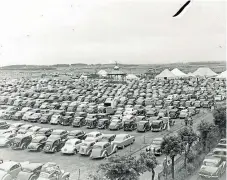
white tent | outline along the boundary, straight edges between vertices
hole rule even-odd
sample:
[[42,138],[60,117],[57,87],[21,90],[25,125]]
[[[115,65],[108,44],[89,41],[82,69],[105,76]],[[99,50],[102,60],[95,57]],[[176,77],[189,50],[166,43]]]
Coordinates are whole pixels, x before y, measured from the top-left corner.
[[127,80],[130,80],[139,79],[136,75],[132,74],[128,74],[126,77]]
[[164,70],[160,73],[160,74],[155,77],[155,78],[162,79],[172,79],[177,77],[172,73],[172,72],[167,69],[166,69]]
[[218,75],[209,68],[207,67],[201,67],[203,68],[198,68],[193,74],[196,76],[201,76],[210,77]]
[[215,77],[218,79],[227,79],[227,70],[221,73],[217,76]]
[[97,74],[101,76],[105,76],[103,77],[107,76],[108,73],[104,70],[100,70]]
[[176,68],[171,71],[175,76],[180,77],[184,77],[188,76],[177,68]]

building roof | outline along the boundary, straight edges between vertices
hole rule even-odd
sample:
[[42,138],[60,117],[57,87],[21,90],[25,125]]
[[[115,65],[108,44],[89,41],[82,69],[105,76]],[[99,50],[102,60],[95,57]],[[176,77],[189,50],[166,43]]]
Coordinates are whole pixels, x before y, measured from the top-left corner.
[[108,72],[108,75],[125,75],[128,74],[124,72],[118,69],[121,69],[117,66],[115,66],[112,71]]

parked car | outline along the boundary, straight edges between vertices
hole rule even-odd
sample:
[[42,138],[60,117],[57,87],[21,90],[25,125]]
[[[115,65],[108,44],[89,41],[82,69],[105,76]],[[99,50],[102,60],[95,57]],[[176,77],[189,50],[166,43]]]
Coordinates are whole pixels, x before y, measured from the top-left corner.
[[204,179],[219,179],[225,171],[226,169],[226,162],[224,161],[220,158],[210,156],[205,158],[199,171],[199,176]]
[[90,156],[91,155],[92,149],[93,147],[96,142],[97,141],[84,141],[80,146],[79,154],[83,155],[87,155]]
[[1,134],[0,137],[0,147],[10,147],[12,143],[13,138],[17,135],[16,134],[15,132],[6,132],[8,133]]
[[100,129],[108,129],[110,124],[110,120],[108,119],[99,119],[98,121],[97,128]]
[[38,179],[36,180],[69,180],[70,176],[70,173],[68,172],[64,172],[66,171],[61,170],[57,164],[53,162],[49,162],[43,165]]
[[130,130],[131,131],[136,129],[137,128],[137,124],[135,118],[131,119],[129,119],[124,121],[124,131],[129,131]]
[[31,122],[38,122],[42,115],[40,114],[42,113],[34,113],[28,117],[28,121]]
[[165,128],[164,123],[162,119],[156,119],[158,120],[153,120],[151,123],[151,131],[154,132],[159,132],[163,130]]
[[0,165],[0,171],[1,175],[0,176],[1,180],[12,180],[16,179],[16,178],[21,170],[22,169],[20,163],[12,161],[6,161],[1,164]]
[[47,137],[42,135],[37,135],[39,136],[35,136],[32,140],[30,144],[28,145],[27,149],[30,151],[38,151],[38,152],[42,151],[46,143],[47,139]]
[[59,152],[64,145],[65,145],[66,139],[62,139],[58,136],[53,136],[51,135],[47,140],[45,145],[43,149],[44,152],[47,153],[52,153]]
[[18,134],[18,135],[14,137],[11,144],[11,148],[15,150],[16,149],[26,149],[31,142],[32,141],[32,137],[30,135],[22,134]]
[[44,136],[49,137],[53,131],[53,129],[51,128],[43,128],[39,129],[39,130],[36,134],[36,136]]
[[94,131],[94,132],[87,133],[87,137],[86,137],[85,141],[92,141],[96,142],[101,141],[103,134],[99,132]]
[[74,139],[75,138],[79,139],[84,140],[87,136],[85,132],[81,130],[73,130],[71,131],[70,131],[68,135],[68,139]]
[[21,168],[21,170],[18,174],[16,180],[37,180],[40,174],[41,170],[41,169],[43,165],[42,163],[31,163],[27,162],[29,163],[21,163],[22,170]]
[[59,122],[59,124],[64,125],[62,126],[67,126],[72,125],[73,119],[73,117],[71,116],[62,116]]
[[61,149],[61,153],[64,154],[75,154],[79,152],[80,146],[82,144],[82,140],[80,139],[75,138],[73,139],[68,139],[65,144]]
[[162,141],[163,143],[163,138],[161,138],[157,137],[159,138],[154,138],[151,143],[147,148],[146,146],[146,152],[151,152],[155,154],[153,155],[161,155],[162,154],[161,145]]
[[46,114],[42,114],[41,118],[39,120],[40,123],[49,123],[53,114],[54,113],[44,113]]
[[59,124],[62,117],[60,114],[53,114],[52,118],[51,116],[50,124],[56,125]]
[[86,127],[89,128],[96,128],[98,123],[98,120],[96,116],[98,115],[96,114],[88,114],[85,120],[86,120]]
[[117,134],[103,134],[102,139],[99,141],[104,142],[111,142],[115,139],[116,135]]
[[115,144],[113,144],[109,142],[98,142],[93,146],[92,151],[90,157],[91,158],[93,159],[98,158],[105,158],[109,156],[114,153],[116,153],[118,149],[117,150],[117,145]]
[[8,123],[3,121],[4,122],[0,122],[0,129],[8,129],[10,126]]
[[123,128],[123,123],[121,119],[114,119],[110,122],[109,129],[112,130],[119,130]]
[[140,132],[145,132],[150,130],[151,128],[151,126],[149,120],[145,119],[145,117],[144,117],[138,122],[137,123],[137,131]]
[[117,148],[123,148],[134,143],[135,141],[135,137],[128,134],[117,134],[114,140],[114,141],[111,142],[117,146]]
[[72,126],[75,127],[81,127],[86,125],[86,122],[85,117],[75,117],[72,123]]

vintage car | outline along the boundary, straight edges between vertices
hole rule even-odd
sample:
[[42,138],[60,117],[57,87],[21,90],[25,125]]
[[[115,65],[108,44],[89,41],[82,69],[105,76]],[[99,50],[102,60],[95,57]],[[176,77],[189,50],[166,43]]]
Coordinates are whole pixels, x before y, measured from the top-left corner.
[[226,156],[227,152],[226,154],[227,150],[226,148],[219,148],[217,147],[213,149],[212,152],[212,156],[220,158],[224,161],[226,161]]
[[73,139],[68,139],[65,144],[61,149],[61,153],[64,154],[75,154],[79,152],[80,146],[82,142],[82,140],[75,138]]
[[53,114],[50,121],[50,124],[56,125],[59,124],[62,117],[60,114]]
[[186,109],[184,109],[180,111],[179,117],[180,119],[184,119],[188,117],[189,113],[188,115],[188,110]]
[[201,101],[195,101],[194,104],[195,107],[200,108],[202,105]]
[[49,137],[51,134],[53,130],[52,128],[43,128],[39,129],[39,130],[36,134],[36,136],[44,136]]
[[208,101],[204,101],[203,104],[202,108],[203,107],[204,108],[210,108],[212,106],[212,102],[207,100]]
[[11,126],[7,123],[5,122],[0,122],[0,129],[7,129]]
[[49,123],[53,114],[54,113],[44,113],[46,114],[42,114],[41,118],[39,120],[40,123]]
[[220,101],[224,100],[224,97],[221,95],[216,95],[214,98],[215,101]]
[[150,130],[150,123],[148,119],[147,120],[145,116],[138,116],[136,117],[137,125],[137,131],[140,132],[145,132]]
[[196,115],[196,107],[188,107],[188,113],[192,115],[192,116]]
[[158,132],[163,130],[165,125],[164,124],[164,123],[162,119],[156,119],[158,120],[153,120],[151,123],[151,131],[154,132]]
[[16,149],[26,149],[31,142],[32,141],[32,137],[29,135],[23,134],[19,134],[17,135],[12,139],[11,148],[15,150]]
[[34,112],[28,111],[23,115],[22,120],[27,121],[28,121],[29,117],[33,114],[34,114]]
[[167,110],[165,109],[160,109],[157,116],[161,118],[162,117],[168,116],[167,115]]
[[134,118],[130,119],[128,119],[123,122],[124,130],[125,131],[129,131],[130,130],[131,131],[136,129],[137,127],[136,119]]
[[103,134],[102,139],[101,138],[100,142],[111,142],[115,139],[116,135],[117,134]]
[[97,116],[98,121],[100,119],[110,119],[108,114],[104,113],[98,113]]
[[26,163],[21,163],[22,170],[21,168],[21,170],[18,174],[16,180],[37,180],[40,174],[41,170],[41,169],[43,165],[42,163],[34,163],[24,162]]
[[225,171],[226,169],[226,162],[224,161],[220,158],[210,156],[205,158],[200,169],[198,173],[201,178],[205,180],[206,179],[219,179]]
[[81,130],[73,130],[71,131],[70,131],[68,135],[68,139],[74,139],[75,138],[79,139],[84,140],[87,136],[85,132]]
[[20,163],[12,161],[6,161],[1,164],[0,165],[0,179],[3,180],[12,180],[16,179],[16,178],[21,170],[22,168],[20,164]]
[[45,164],[42,167],[41,171],[37,180],[69,180],[70,176],[70,173],[68,172],[63,171],[65,170],[61,170],[57,164],[53,162],[49,162]]
[[90,156],[92,151],[92,149],[94,145],[96,142],[94,141],[85,141],[80,145],[79,154],[83,155],[87,155]]
[[99,142],[95,143],[92,149],[92,151],[90,157],[91,159],[100,158],[105,158],[114,153],[116,153],[118,149],[116,144],[115,144],[108,142]]
[[85,141],[92,141],[96,142],[101,141],[103,134],[99,132],[94,131],[94,132],[87,133],[87,138],[86,136]]
[[25,124],[19,127],[19,129],[21,129],[26,130],[26,131],[32,127],[32,125],[30,124]]
[[98,121],[97,128],[100,129],[108,129],[108,128],[110,124],[110,120],[108,119],[99,119]]
[[30,111],[32,109],[29,107],[24,107],[21,111],[17,111],[12,117],[13,120],[21,120],[23,116],[26,112]]
[[158,114],[158,112],[156,108],[152,108],[147,111],[146,112],[146,116],[149,117],[157,116]]
[[177,109],[171,109],[169,112],[169,114],[170,118],[175,119],[177,119],[179,117],[180,111]]
[[97,114],[88,114],[85,120],[86,120],[86,127],[89,128],[96,128],[98,123]]
[[134,106],[134,110],[138,111],[137,112],[137,115],[145,115],[145,108],[141,105],[136,105]]
[[133,108],[125,108],[125,110],[123,114],[124,116],[129,115],[136,115],[137,114],[137,110],[136,110]]
[[75,117],[72,123],[72,126],[75,127],[81,127],[86,125],[86,122],[85,117]]
[[44,147],[46,143],[47,139],[47,138],[46,136],[38,135],[39,136],[35,136],[32,140],[30,144],[28,145],[27,149],[30,151],[38,151],[38,152],[42,151],[42,150]]
[[135,137],[128,134],[117,134],[114,140],[114,141],[111,142],[117,146],[117,148],[123,148],[134,143],[135,141]]
[[60,136],[56,135],[52,135],[49,137],[48,138],[44,147],[43,146],[43,151],[46,153],[52,153],[59,152],[64,145],[65,145],[66,139],[61,139]]
[[53,136],[58,136],[62,139],[67,139],[68,133],[68,131],[60,129],[57,129],[53,130],[50,137]]
[[0,137],[0,147],[7,147],[11,146],[13,138],[16,136],[16,132],[6,132],[8,133],[1,134]]
[[5,111],[4,115],[1,117],[6,120],[11,120],[13,115],[18,111],[14,109],[11,110]]
[[38,122],[42,115],[40,114],[42,113],[33,113],[32,115],[28,117],[28,121],[31,122]]
[[59,122],[59,124],[64,125],[62,126],[67,126],[71,125],[73,121],[73,117],[71,116],[62,116]]
[[123,128],[123,123],[121,119],[113,119],[110,124],[109,127],[110,130],[119,130]]
[[155,155],[161,155],[162,154],[161,147],[161,143],[163,142],[163,138],[161,138],[157,137],[159,138],[154,138],[151,143],[147,148],[146,146],[146,152],[151,152]]

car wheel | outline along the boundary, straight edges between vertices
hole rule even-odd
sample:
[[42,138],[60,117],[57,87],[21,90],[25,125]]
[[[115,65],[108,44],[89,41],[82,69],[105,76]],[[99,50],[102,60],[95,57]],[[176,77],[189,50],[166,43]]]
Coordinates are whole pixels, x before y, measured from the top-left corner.
[[63,180],[69,180],[69,176],[65,177],[65,179]]
[[77,154],[78,152],[76,148],[74,151],[74,154]]
[[43,151],[42,150],[42,147],[40,145],[37,150],[39,152]]
[[21,147],[21,148],[23,151],[26,147],[27,146],[23,143]]
[[88,154],[89,157],[91,154],[91,149]]
[[57,152],[57,148],[54,148],[53,152],[56,153]]

